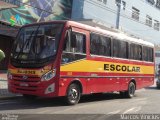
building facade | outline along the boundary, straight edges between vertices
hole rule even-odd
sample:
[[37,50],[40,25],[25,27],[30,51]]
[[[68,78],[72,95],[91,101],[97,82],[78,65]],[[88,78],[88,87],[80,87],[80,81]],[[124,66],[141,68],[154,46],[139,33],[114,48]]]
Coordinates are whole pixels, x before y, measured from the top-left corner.
[[[16,8],[0,10],[0,24],[5,22],[6,28],[3,24],[3,29],[0,28],[0,49],[4,48],[3,49],[9,58],[9,54],[7,54],[11,47],[8,48],[8,44],[6,40],[14,40],[17,33],[19,27],[23,25],[37,22],[55,20],[72,20],[81,21],[79,20],[86,21],[93,20],[96,24],[100,24],[109,28],[116,28],[118,22],[119,26],[119,30],[131,35],[144,39],[153,43],[157,46],[160,46],[160,15],[159,17],[160,11],[160,0],[122,0],[14,0],[19,6]],[[7,69],[7,65],[8,59],[5,59],[3,64],[6,63],[5,67],[0,67],[0,69]],[[5,31],[7,28],[8,32]]]
[[73,20],[86,19],[93,19],[104,24],[105,25],[112,28],[116,28],[117,16],[118,16],[117,12],[118,5],[120,5],[119,25],[119,29],[124,32],[128,34],[133,35],[151,42],[155,44],[156,45],[160,44],[160,15],[159,17],[160,11],[160,0],[110,0],[73,0],[72,17]]

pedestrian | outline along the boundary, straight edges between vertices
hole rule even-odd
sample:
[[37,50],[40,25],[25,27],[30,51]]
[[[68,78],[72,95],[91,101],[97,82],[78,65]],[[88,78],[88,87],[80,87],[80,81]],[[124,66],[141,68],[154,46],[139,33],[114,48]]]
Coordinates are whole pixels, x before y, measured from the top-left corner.
[[0,49],[0,61],[2,61],[5,57],[5,56],[4,52]]

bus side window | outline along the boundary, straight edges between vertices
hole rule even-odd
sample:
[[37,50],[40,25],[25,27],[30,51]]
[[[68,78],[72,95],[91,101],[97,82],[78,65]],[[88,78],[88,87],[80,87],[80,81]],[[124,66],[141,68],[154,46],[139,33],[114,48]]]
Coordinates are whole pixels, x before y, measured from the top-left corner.
[[105,56],[111,56],[111,38],[110,37],[106,37],[106,44],[105,45],[106,49]]
[[136,45],[138,44],[131,43],[130,46],[130,59],[138,60],[142,60],[142,46],[140,45]]
[[149,61],[152,62],[153,62],[153,48],[149,48]]
[[143,46],[143,60],[146,61],[153,62],[153,48],[148,48],[150,47]]
[[85,58],[86,57],[85,53],[86,55],[86,39],[85,35],[80,33],[74,32],[73,31],[71,38],[72,39],[65,39],[64,46],[66,47],[62,48],[65,50],[63,50],[61,63],[63,64],[71,62]]
[[120,47],[119,49],[120,45],[120,44],[118,40],[114,39],[113,42],[113,57],[119,57],[119,52],[117,51],[120,51]]
[[116,40],[118,39],[113,39],[113,57],[122,58],[126,58],[124,59],[128,58],[128,43],[124,41]]
[[71,48],[76,48],[77,46],[78,39],[76,38],[76,34],[72,34],[71,37]]
[[144,61],[148,61],[148,48],[144,46],[143,47],[143,59]]
[[91,33],[90,36],[91,36],[90,39],[91,37],[90,42],[90,54],[94,55],[109,56],[110,58],[111,54],[111,39],[112,38],[108,37],[95,33]]
[[[90,39],[91,37],[90,44],[90,53],[94,55],[98,55],[98,49],[99,47],[97,43],[98,36],[96,34],[92,33],[91,33],[90,37],[91,35]],[[96,50],[96,48],[97,48],[97,49]]]
[[138,51],[138,60],[142,60],[142,46],[139,46]]

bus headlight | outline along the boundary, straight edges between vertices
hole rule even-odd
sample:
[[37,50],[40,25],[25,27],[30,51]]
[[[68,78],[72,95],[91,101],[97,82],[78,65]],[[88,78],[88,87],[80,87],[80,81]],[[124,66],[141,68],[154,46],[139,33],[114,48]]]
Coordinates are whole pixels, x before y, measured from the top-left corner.
[[52,79],[56,74],[56,69],[55,69],[53,70],[52,70],[48,72],[43,75],[42,74],[41,81],[48,81]]

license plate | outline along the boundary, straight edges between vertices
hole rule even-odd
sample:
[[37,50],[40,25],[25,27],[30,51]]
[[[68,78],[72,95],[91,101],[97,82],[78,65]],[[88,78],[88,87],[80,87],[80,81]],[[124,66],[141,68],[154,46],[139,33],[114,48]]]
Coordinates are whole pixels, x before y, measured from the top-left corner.
[[20,83],[20,86],[24,86],[27,87],[30,86],[26,83]]

